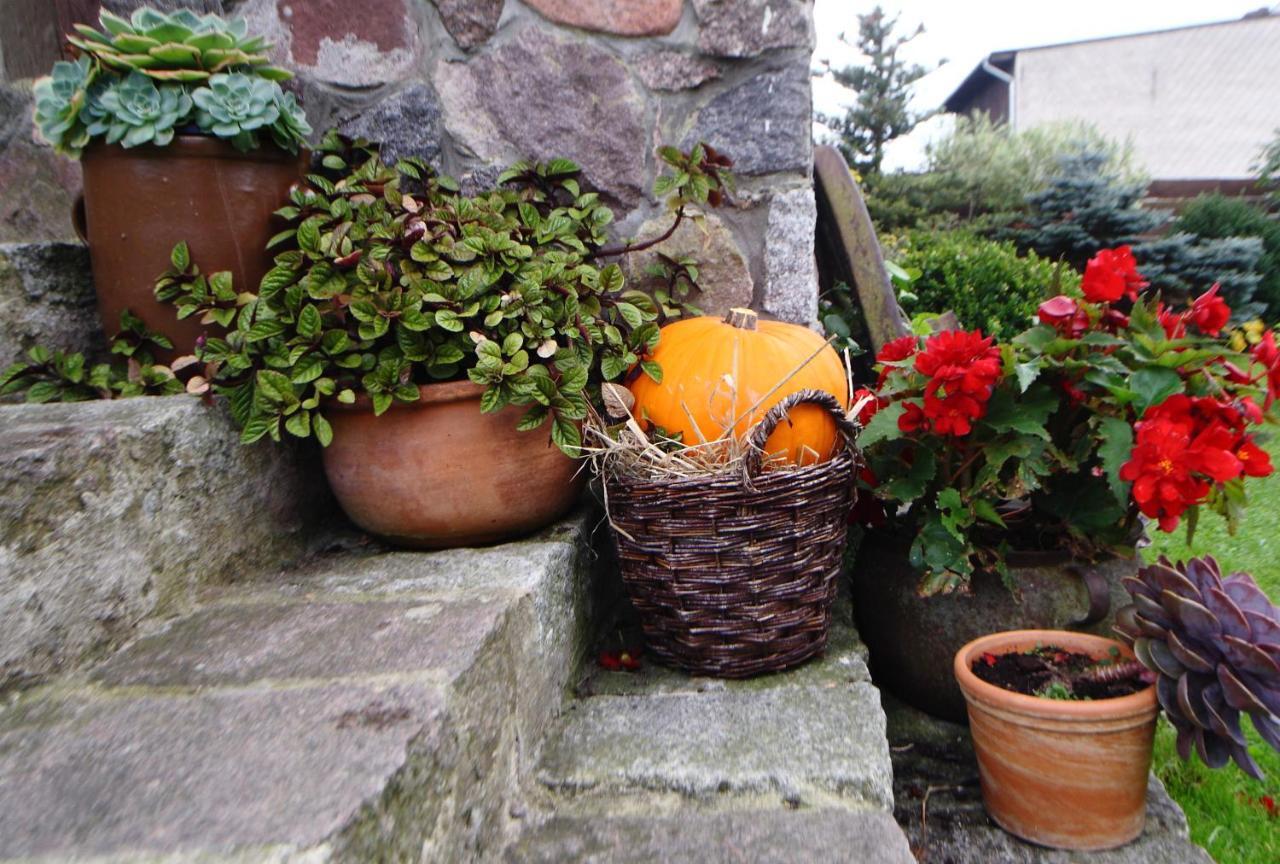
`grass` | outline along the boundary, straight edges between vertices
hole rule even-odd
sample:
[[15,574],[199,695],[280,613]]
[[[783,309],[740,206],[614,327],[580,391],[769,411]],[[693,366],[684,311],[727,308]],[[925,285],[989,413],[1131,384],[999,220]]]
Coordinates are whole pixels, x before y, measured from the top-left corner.
[[[1175,753],[1173,729],[1162,720],[1155,747],[1154,769],[1186,813],[1193,840],[1205,848],[1219,864],[1275,864],[1280,861],[1280,819],[1268,811],[1260,799],[1268,797],[1280,804],[1280,756],[1262,743],[1247,720],[1243,723],[1251,739],[1251,753],[1268,778],[1257,782],[1232,766],[1216,771],[1209,770],[1193,755],[1191,762],[1183,763]],[[1162,553],[1175,560],[1212,553],[1226,572],[1247,570],[1274,601],[1280,594],[1280,473],[1248,483],[1250,503],[1244,522],[1234,537],[1227,533],[1225,523],[1214,514],[1203,514],[1191,547],[1186,544],[1185,529],[1168,535],[1157,532],[1145,554],[1151,560]],[[1273,442],[1269,448],[1275,463],[1280,467],[1280,446]]]

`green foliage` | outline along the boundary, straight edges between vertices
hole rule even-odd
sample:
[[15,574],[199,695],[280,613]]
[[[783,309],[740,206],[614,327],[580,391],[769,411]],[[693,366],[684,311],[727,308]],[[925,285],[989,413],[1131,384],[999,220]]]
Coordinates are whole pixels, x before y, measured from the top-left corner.
[[1213,194],[1196,197],[1181,213],[1174,226],[1174,231],[1187,233],[1202,239],[1257,238],[1262,241],[1263,250],[1257,266],[1260,279],[1254,299],[1267,305],[1267,318],[1273,320],[1280,316],[1280,224],[1259,207],[1242,199]]
[[[685,312],[682,301],[696,282],[696,266],[682,262],[659,299],[626,287],[619,265],[600,261],[637,247],[606,248],[604,244],[613,215],[594,192],[581,189],[578,165],[561,158],[542,164],[518,163],[499,175],[499,189],[472,197],[460,195],[453,179],[435,175],[421,160],[407,159],[389,167],[366,142],[350,142],[331,133],[317,152],[323,167],[276,214],[289,226],[270,241],[276,261],[255,292],[237,293],[227,273],[202,274],[182,244],[173,251],[173,269],[156,284],[157,297],[177,305],[179,315],[227,325],[231,332],[200,345],[196,355],[215,367],[215,391],[227,396],[245,442],[287,433],[328,443],[332,434],[319,409],[330,398],[349,403],[366,394],[376,414],[419,398],[418,384],[465,378],[483,386],[482,409],[488,413],[512,404],[526,408],[518,428],[529,431],[550,422],[552,442],[574,455],[593,388],[631,373],[661,375],[648,357],[657,341],[660,324]],[[663,148],[662,158],[678,170],[657,183],[678,216],[698,202],[719,201],[725,180],[723,158],[699,144],[689,155]]]
[[866,66],[852,66],[829,70],[837,83],[856,94],[856,101],[841,115],[818,115],[818,121],[835,133],[837,145],[849,164],[866,173],[879,173],[886,143],[909,132],[933,112],[919,113],[910,110],[912,85],[931,70],[917,64],[907,63],[899,56],[904,45],[925,31],[922,25],[907,36],[894,36],[898,18],[887,18],[878,4],[871,12],[858,16],[859,26],[855,47],[868,61]]
[[1179,232],[1133,246],[1133,254],[1152,286],[1173,301],[1184,301],[1215,283],[1221,283],[1221,293],[1231,306],[1234,320],[1243,321],[1262,315],[1266,310],[1266,304],[1255,299],[1261,280],[1259,272],[1264,251],[1262,240],[1256,237],[1229,237],[1215,240],[1199,238],[1191,234]]
[[1257,167],[1260,183],[1271,192],[1272,202],[1280,202],[1280,128],[1275,133],[1276,137],[1265,146],[1260,154]]
[[909,292],[899,292],[900,303],[908,314],[954,312],[964,327],[982,329],[984,334],[1002,337],[1018,333],[1033,320],[1038,304],[1048,297],[1079,285],[1079,276],[1031,252],[1021,257],[1013,243],[988,240],[962,230],[943,232],[913,231],[887,250],[895,263],[914,276]]
[[35,119],[41,135],[61,153],[75,157],[94,138],[128,147],[149,143],[162,146],[170,142],[176,129],[192,123],[202,131],[228,138],[244,151],[258,145],[256,130],[266,130],[277,145],[295,152],[312,131],[293,96],[284,93],[277,82],[291,77],[288,72],[269,65],[266,53],[270,46],[261,37],[249,36],[244,19],[227,20],[213,14],[201,16],[183,8],[168,14],[142,7],[128,21],[104,10],[100,16],[100,30],[84,24],[75,24],[76,34],[66,38],[81,54],[75,62],[56,62],[50,76],[35,82]]
[[1029,211],[1025,219],[1025,226],[1002,231],[1002,236],[1012,239],[1023,249],[1029,249],[1052,260],[1065,260],[1078,271],[1083,271],[1085,263],[1097,250],[1135,242],[1139,236],[1155,229],[1163,218],[1137,206],[1145,191],[1145,183],[1126,181],[1108,167],[1107,155],[1096,151],[1062,158],[1059,172],[1044,190],[1027,196]]
[[1118,177],[1123,184],[1142,183],[1145,179],[1136,165],[1132,144],[1113,141],[1091,124],[1080,122],[1061,122],[1042,124],[1016,132],[1007,124],[993,122],[986,113],[958,117],[952,132],[927,146],[928,174],[939,189],[946,191],[933,206],[955,213],[967,220],[980,215],[1022,212],[1027,208],[1027,196],[1044,191],[1061,171],[1062,161],[1097,154],[1101,159],[1102,174]]
[[180,369],[190,367],[192,358],[184,358],[170,366],[155,363],[154,350],[173,348],[168,339],[147,329],[141,320],[126,310],[121,315],[121,330],[112,343],[113,362],[90,365],[82,353],[52,351],[42,346],[35,346],[28,350],[26,360],[13,363],[0,374],[0,397],[21,397],[28,403],[69,402],[148,395],[170,395],[184,391],[184,384],[177,374]]

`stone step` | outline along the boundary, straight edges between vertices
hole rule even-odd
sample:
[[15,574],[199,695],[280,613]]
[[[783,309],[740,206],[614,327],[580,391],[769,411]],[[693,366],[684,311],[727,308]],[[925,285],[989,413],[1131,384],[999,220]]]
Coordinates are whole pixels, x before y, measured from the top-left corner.
[[205,591],[195,612],[153,630],[91,670],[23,693],[0,711],[0,860],[281,861],[494,860],[512,836],[512,813],[526,809],[518,778],[536,763],[543,734],[563,702],[571,670],[579,664],[586,618],[587,514],[583,514],[527,540],[486,549],[327,555],[270,579]]
[[250,578],[298,558],[314,547],[340,515],[329,494],[315,449],[266,443],[244,448],[223,408],[209,408],[188,395],[63,404],[0,405],[0,586],[0,693],[99,658],[132,636],[144,620],[188,612],[203,586]]
[[853,627],[846,602],[840,603],[827,655],[792,671],[740,681],[691,677],[647,663],[638,673],[593,671],[548,739],[533,779],[539,788],[525,833],[508,851],[508,861],[845,861],[912,861],[905,838],[893,819],[892,772],[883,710],[865,664],[866,652]]

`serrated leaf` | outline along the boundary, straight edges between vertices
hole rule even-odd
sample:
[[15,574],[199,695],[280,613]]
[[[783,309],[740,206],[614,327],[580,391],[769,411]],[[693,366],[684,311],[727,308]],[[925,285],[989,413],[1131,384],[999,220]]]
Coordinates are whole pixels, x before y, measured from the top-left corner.
[[1098,454],[1107,477],[1108,485],[1116,499],[1123,506],[1129,506],[1129,484],[1121,479],[1119,475],[1120,469],[1129,459],[1132,453],[1134,440],[1132,427],[1126,421],[1116,418],[1105,418],[1100,421],[1099,432],[1102,442],[1098,447]]
[[907,503],[914,501],[923,494],[936,475],[936,457],[932,450],[920,447],[916,451],[912,464],[904,475],[896,477],[885,486],[885,494],[900,502]]
[[880,409],[862,430],[858,439],[858,445],[862,448],[868,448],[882,441],[898,439],[901,435],[897,422],[905,410],[905,404],[897,402]]

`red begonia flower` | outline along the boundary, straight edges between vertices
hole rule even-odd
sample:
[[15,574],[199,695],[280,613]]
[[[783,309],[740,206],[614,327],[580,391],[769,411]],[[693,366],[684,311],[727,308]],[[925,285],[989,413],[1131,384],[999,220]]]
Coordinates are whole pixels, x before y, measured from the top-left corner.
[[1217,337],[1230,318],[1231,310],[1225,301],[1218,294],[1221,286],[1216,282],[1209,290],[1194,300],[1190,312],[1190,318],[1199,330],[1206,335]]
[[1126,297],[1135,301],[1139,292],[1148,284],[1138,272],[1136,263],[1128,244],[1112,249],[1101,250],[1087,262],[1081,287],[1086,299],[1092,302],[1114,302]]
[[1052,326],[1066,338],[1078,338],[1084,334],[1088,326],[1088,317],[1075,300],[1065,295],[1058,295],[1040,304],[1038,308],[1038,317],[1040,322]]

